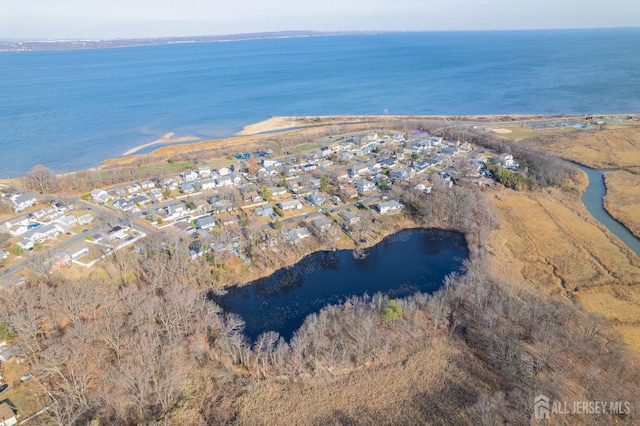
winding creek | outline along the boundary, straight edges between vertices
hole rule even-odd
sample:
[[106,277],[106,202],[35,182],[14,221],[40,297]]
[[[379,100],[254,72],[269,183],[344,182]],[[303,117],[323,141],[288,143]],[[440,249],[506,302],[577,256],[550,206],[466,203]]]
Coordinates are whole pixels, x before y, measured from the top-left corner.
[[246,323],[245,333],[252,341],[264,331],[276,331],[288,341],[309,314],[320,311],[325,305],[342,303],[352,296],[372,295],[381,292],[393,298],[410,296],[416,292],[434,292],[440,288],[446,275],[461,269],[463,261],[469,256],[463,233],[437,229],[414,229],[401,231],[386,238],[378,244],[366,250],[366,258],[355,259],[351,250],[328,251],[317,252],[307,256],[291,267],[278,270],[273,275],[260,279],[242,287],[231,287],[226,295],[213,298],[226,311],[239,314]]
[[597,170],[586,167],[576,163],[570,162],[570,164],[582,170],[588,175],[589,183],[587,188],[583,195],[582,200],[587,210],[591,213],[593,217],[605,226],[615,235],[630,249],[640,258],[640,239],[636,238],[626,227],[612,217],[605,209],[603,200],[606,193],[603,174],[612,170]]

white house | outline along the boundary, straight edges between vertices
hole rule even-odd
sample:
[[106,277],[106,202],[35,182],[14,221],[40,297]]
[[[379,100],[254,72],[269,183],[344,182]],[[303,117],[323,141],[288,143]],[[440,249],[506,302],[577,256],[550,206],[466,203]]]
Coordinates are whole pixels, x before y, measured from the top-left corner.
[[272,196],[281,196],[286,194],[287,193],[287,189],[284,187],[279,186],[277,187],[269,187],[268,189]]
[[217,185],[215,179],[211,178],[207,178],[209,179],[204,179],[200,181],[200,186],[202,190],[206,190],[215,189]]
[[233,185],[233,181],[230,175],[229,174],[225,174],[215,179],[216,181],[216,185],[219,186],[231,186]]
[[166,207],[167,215],[167,219],[171,219],[176,218],[186,212],[185,206],[184,205],[180,203],[181,204],[173,204]]
[[311,235],[308,229],[304,227],[298,227],[286,232],[285,235],[290,244],[296,244],[305,238],[309,237]]
[[9,253],[7,251],[0,249],[0,260],[5,259],[9,256]]
[[422,192],[426,194],[430,194],[432,187],[431,183],[427,180],[421,182],[414,186],[414,190]]
[[375,189],[375,183],[371,181],[369,181],[365,179],[356,179],[355,181],[356,189],[358,192],[363,193],[369,192]]
[[79,216],[77,220],[79,224],[83,225],[91,223],[94,219],[92,215],[90,213],[86,213],[86,214]]
[[502,153],[500,156],[500,161],[505,167],[509,167],[514,165],[514,160],[512,155],[507,153]]
[[108,193],[105,191],[101,189],[95,189],[91,191],[91,198],[95,201],[100,203],[105,204],[107,203],[110,197]]
[[8,231],[15,226],[24,225],[22,226],[27,226],[29,225],[29,221],[27,217],[25,216],[21,216],[23,217],[17,217],[6,221],[4,224],[7,230]]
[[66,232],[66,230],[77,224],[77,218],[73,215],[70,214],[68,215],[63,216],[56,220],[56,227],[62,232]]
[[182,173],[182,176],[185,182],[193,182],[197,180],[198,178],[198,174],[190,169]]
[[70,259],[76,260],[88,254],[89,250],[87,246],[86,245],[82,245],[68,252],[68,255],[72,258]]
[[147,189],[152,189],[156,187],[155,183],[153,181],[149,180],[146,180],[142,182],[141,181],[140,185],[142,188]]
[[211,171],[210,167],[205,166],[203,167],[199,167],[198,172],[198,176],[199,174],[200,178],[210,178],[211,176]]
[[14,203],[16,212],[19,212],[29,208],[36,204],[36,198],[32,194],[26,193],[25,194],[21,194],[13,197],[12,199]]
[[277,204],[277,206],[283,210],[298,209],[302,209],[302,203],[298,200],[290,200],[288,201],[283,201]]
[[48,224],[30,230],[23,234],[23,238],[32,242],[35,244],[40,243],[50,238],[54,237],[60,233],[59,229],[53,224]]
[[385,202],[376,204],[376,208],[377,208],[380,214],[391,214],[400,212],[405,206],[402,204],[394,200],[392,200]]

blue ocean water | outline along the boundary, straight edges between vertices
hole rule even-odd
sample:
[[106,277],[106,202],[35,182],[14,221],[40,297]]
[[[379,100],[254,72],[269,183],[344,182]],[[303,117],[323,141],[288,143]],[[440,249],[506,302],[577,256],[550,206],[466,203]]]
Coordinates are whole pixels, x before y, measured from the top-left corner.
[[133,147],[156,139],[169,132],[206,138],[229,136],[246,125],[276,115],[383,114],[445,114],[560,113],[623,113],[640,111],[640,28],[628,29],[479,32],[390,33],[367,35],[255,40],[226,43],[182,44],[118,49],[0,53],[0,177],[16,176],[41,163],[60,173],[98,165],[105,158],[116,157]]

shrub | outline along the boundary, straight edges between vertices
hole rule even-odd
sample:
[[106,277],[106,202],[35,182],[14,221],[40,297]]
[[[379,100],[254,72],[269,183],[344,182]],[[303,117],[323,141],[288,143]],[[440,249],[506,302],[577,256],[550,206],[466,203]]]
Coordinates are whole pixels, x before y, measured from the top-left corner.
[[381,312],[381,320],[383,324],[387,324],[392,321],[401,318],[403,314],[402,308],[396,300],[389,300],[384,307]]

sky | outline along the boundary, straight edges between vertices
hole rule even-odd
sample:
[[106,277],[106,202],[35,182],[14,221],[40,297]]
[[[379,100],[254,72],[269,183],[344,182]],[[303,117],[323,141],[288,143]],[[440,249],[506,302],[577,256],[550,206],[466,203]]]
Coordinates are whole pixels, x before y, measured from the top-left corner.
[[0,0],[0,38],[67,38],[78,39],[213,35],[292,30],[323,31],[404,31],[587,28],[640,26],[640,0],[611,0],[597,2],[593,0],[314,0],[51,0]]

